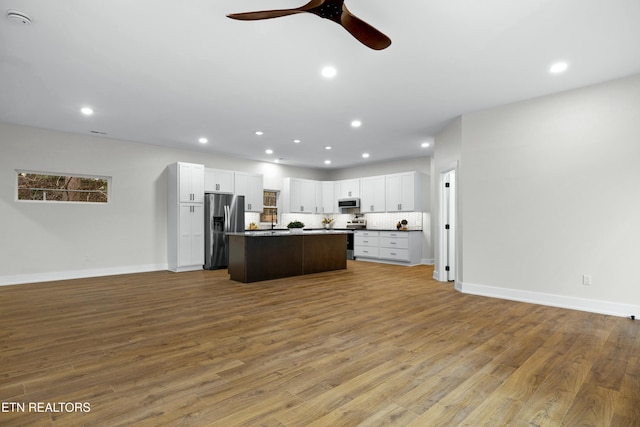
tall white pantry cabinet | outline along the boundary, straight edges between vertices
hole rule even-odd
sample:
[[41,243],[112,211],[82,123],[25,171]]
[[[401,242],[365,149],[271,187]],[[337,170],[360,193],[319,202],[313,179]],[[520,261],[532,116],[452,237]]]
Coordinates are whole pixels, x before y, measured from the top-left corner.
[[204,165],[179,162],[168,166],[168,195],[167,199],[168,211],[167,222],[168,266],[169,270],[177,272],[203,269],[204,258]]

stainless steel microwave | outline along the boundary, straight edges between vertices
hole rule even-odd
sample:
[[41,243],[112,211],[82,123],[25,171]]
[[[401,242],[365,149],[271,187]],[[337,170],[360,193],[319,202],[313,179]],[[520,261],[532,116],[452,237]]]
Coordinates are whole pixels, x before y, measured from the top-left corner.
[[345,198],[343,199],[339,199],[338,202],[338,207],[341,208],[359,208],[360,206],[360,199],[358,198]]

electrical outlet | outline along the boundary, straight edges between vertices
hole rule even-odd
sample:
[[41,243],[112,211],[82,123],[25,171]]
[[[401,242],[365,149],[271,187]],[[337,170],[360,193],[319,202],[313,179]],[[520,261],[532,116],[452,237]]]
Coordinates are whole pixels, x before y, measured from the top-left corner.
[[583,275],[583,285],[588,286],[590,286],[592,283],[592,277],[589,275],[585,275],[587,274]]

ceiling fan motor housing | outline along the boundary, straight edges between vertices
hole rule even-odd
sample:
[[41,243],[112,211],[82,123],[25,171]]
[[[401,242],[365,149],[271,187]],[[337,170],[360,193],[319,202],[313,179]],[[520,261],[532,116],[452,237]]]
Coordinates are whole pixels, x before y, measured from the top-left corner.
[[328,18],[326,19],[334,20],[339,19],[342,13],[342,6],[337,4],[326,3],[320,6],[318,10],[318,14],[323,18]]

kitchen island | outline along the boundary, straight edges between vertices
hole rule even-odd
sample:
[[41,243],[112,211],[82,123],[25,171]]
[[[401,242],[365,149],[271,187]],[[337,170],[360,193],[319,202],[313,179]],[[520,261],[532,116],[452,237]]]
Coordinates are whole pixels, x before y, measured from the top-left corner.
[[287,231],[264,231],[237,233],[229,233],[229,260],[228,269],[231,280],[247,283],[252,282],[341,269],[346,269],[346,247],[348,231],[331,231],[308,231],[298,234]]

